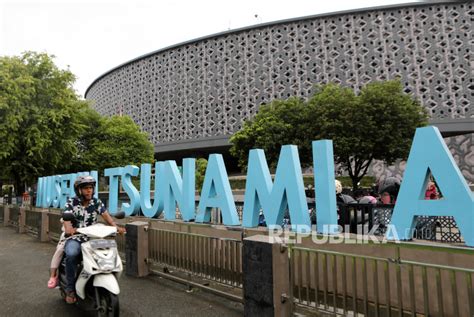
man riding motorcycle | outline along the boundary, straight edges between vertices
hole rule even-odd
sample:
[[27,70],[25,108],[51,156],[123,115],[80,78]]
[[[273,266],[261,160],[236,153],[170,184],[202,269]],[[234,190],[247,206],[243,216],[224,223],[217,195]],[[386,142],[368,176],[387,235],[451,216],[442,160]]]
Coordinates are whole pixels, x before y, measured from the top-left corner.
[[76,268],[80,259],[81,251],[81,244],[89,239],[83,235],[76,235],[76,229],[90,226],[96,223],[100,214],[107,224],[116,227],[118,233],[125,233],[125,228],[117,226],[110,214],[109,214],[101,200],[93,197],[96,181],[92,176],[78,176],[74,183],[74,189],[76,196],[68,200],[65,207],[64,214],[71,213],[74,215],[75,221],[64,221],[64,227],[66,236],[71,236],[65,243],[64,251],[66,259],[66,275],[67,279],[66,296],[65,300],[68,304],[72,304],[76,302],[75,285]]

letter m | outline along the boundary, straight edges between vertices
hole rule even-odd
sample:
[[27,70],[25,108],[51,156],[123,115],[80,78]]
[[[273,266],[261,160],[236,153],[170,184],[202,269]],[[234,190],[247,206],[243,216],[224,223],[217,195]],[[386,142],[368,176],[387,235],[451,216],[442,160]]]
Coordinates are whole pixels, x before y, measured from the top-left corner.
[[243,227],[254,227],[258,226],[259,211],[262,207],[267,225],[281,225],[283,221],[284,212],[288,206],[291,221],[293,226],[300,225],[311,226],[304,189],[301,169],[297,147],[293,145],[284,145],[281,150],[274,182],[273,184],[263,149],[255,149],[250,151],[243,213]]

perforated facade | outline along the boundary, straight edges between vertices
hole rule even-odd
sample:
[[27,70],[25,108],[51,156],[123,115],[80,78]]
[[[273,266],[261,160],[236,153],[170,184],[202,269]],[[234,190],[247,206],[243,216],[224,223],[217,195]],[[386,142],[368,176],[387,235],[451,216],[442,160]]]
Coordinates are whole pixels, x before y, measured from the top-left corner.
[[[370,81],[400,78],[407,92],[413,94],[429,111],[433,119],[443,119],[452,122],[474,118],[473,101],[474,92],[473,73],[473,19],[474,11],[472,2],[447,2],[386,7],[285,20],[213,35],[173,46],[148,54],[116,67],[93,82],[86,93],[86,98],[95,101],[94,106],[101,114],[110,115],[121,113],[130,115],[150,136],[158,153],[171,153],[185,149],[216,148],[227,145],[229,136],[240,128],[244,120],[256,114],[259,104],[292,96],[306,97],[311,95],[315,83],[335,82],[358,89]],[[446,139],[466,178],[474,182],[474,147],[472,134]],[[387,172],[381,164],[375,164],[372,171],[376,174]],[[398,173],[395,168],[389,173]]]

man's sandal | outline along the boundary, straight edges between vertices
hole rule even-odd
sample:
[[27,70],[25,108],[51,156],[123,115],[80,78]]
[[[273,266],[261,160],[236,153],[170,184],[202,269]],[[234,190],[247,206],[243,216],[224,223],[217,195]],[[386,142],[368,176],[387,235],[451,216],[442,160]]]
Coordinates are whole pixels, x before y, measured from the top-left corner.
[[71,291],[72,292],[68,292],[65,298],[66,303],[69,304],[73,304],[77,302],[75,301],[77,301],[75,292]]

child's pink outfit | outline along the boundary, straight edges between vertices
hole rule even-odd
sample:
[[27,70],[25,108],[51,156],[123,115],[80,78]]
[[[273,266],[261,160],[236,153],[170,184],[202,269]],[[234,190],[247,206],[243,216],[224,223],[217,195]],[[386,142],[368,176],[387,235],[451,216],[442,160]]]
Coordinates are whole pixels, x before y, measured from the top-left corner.
[[55,288],[58,284],[59,273],[58,270],[64,251],[64,247],[66,240],[64,230],[64,226],[62,229],[63,231],[61,235],[57,245],[56,250],[51,261],[50,269],[56,269],[56,276],[49,279],[47,285],[49,289]]

